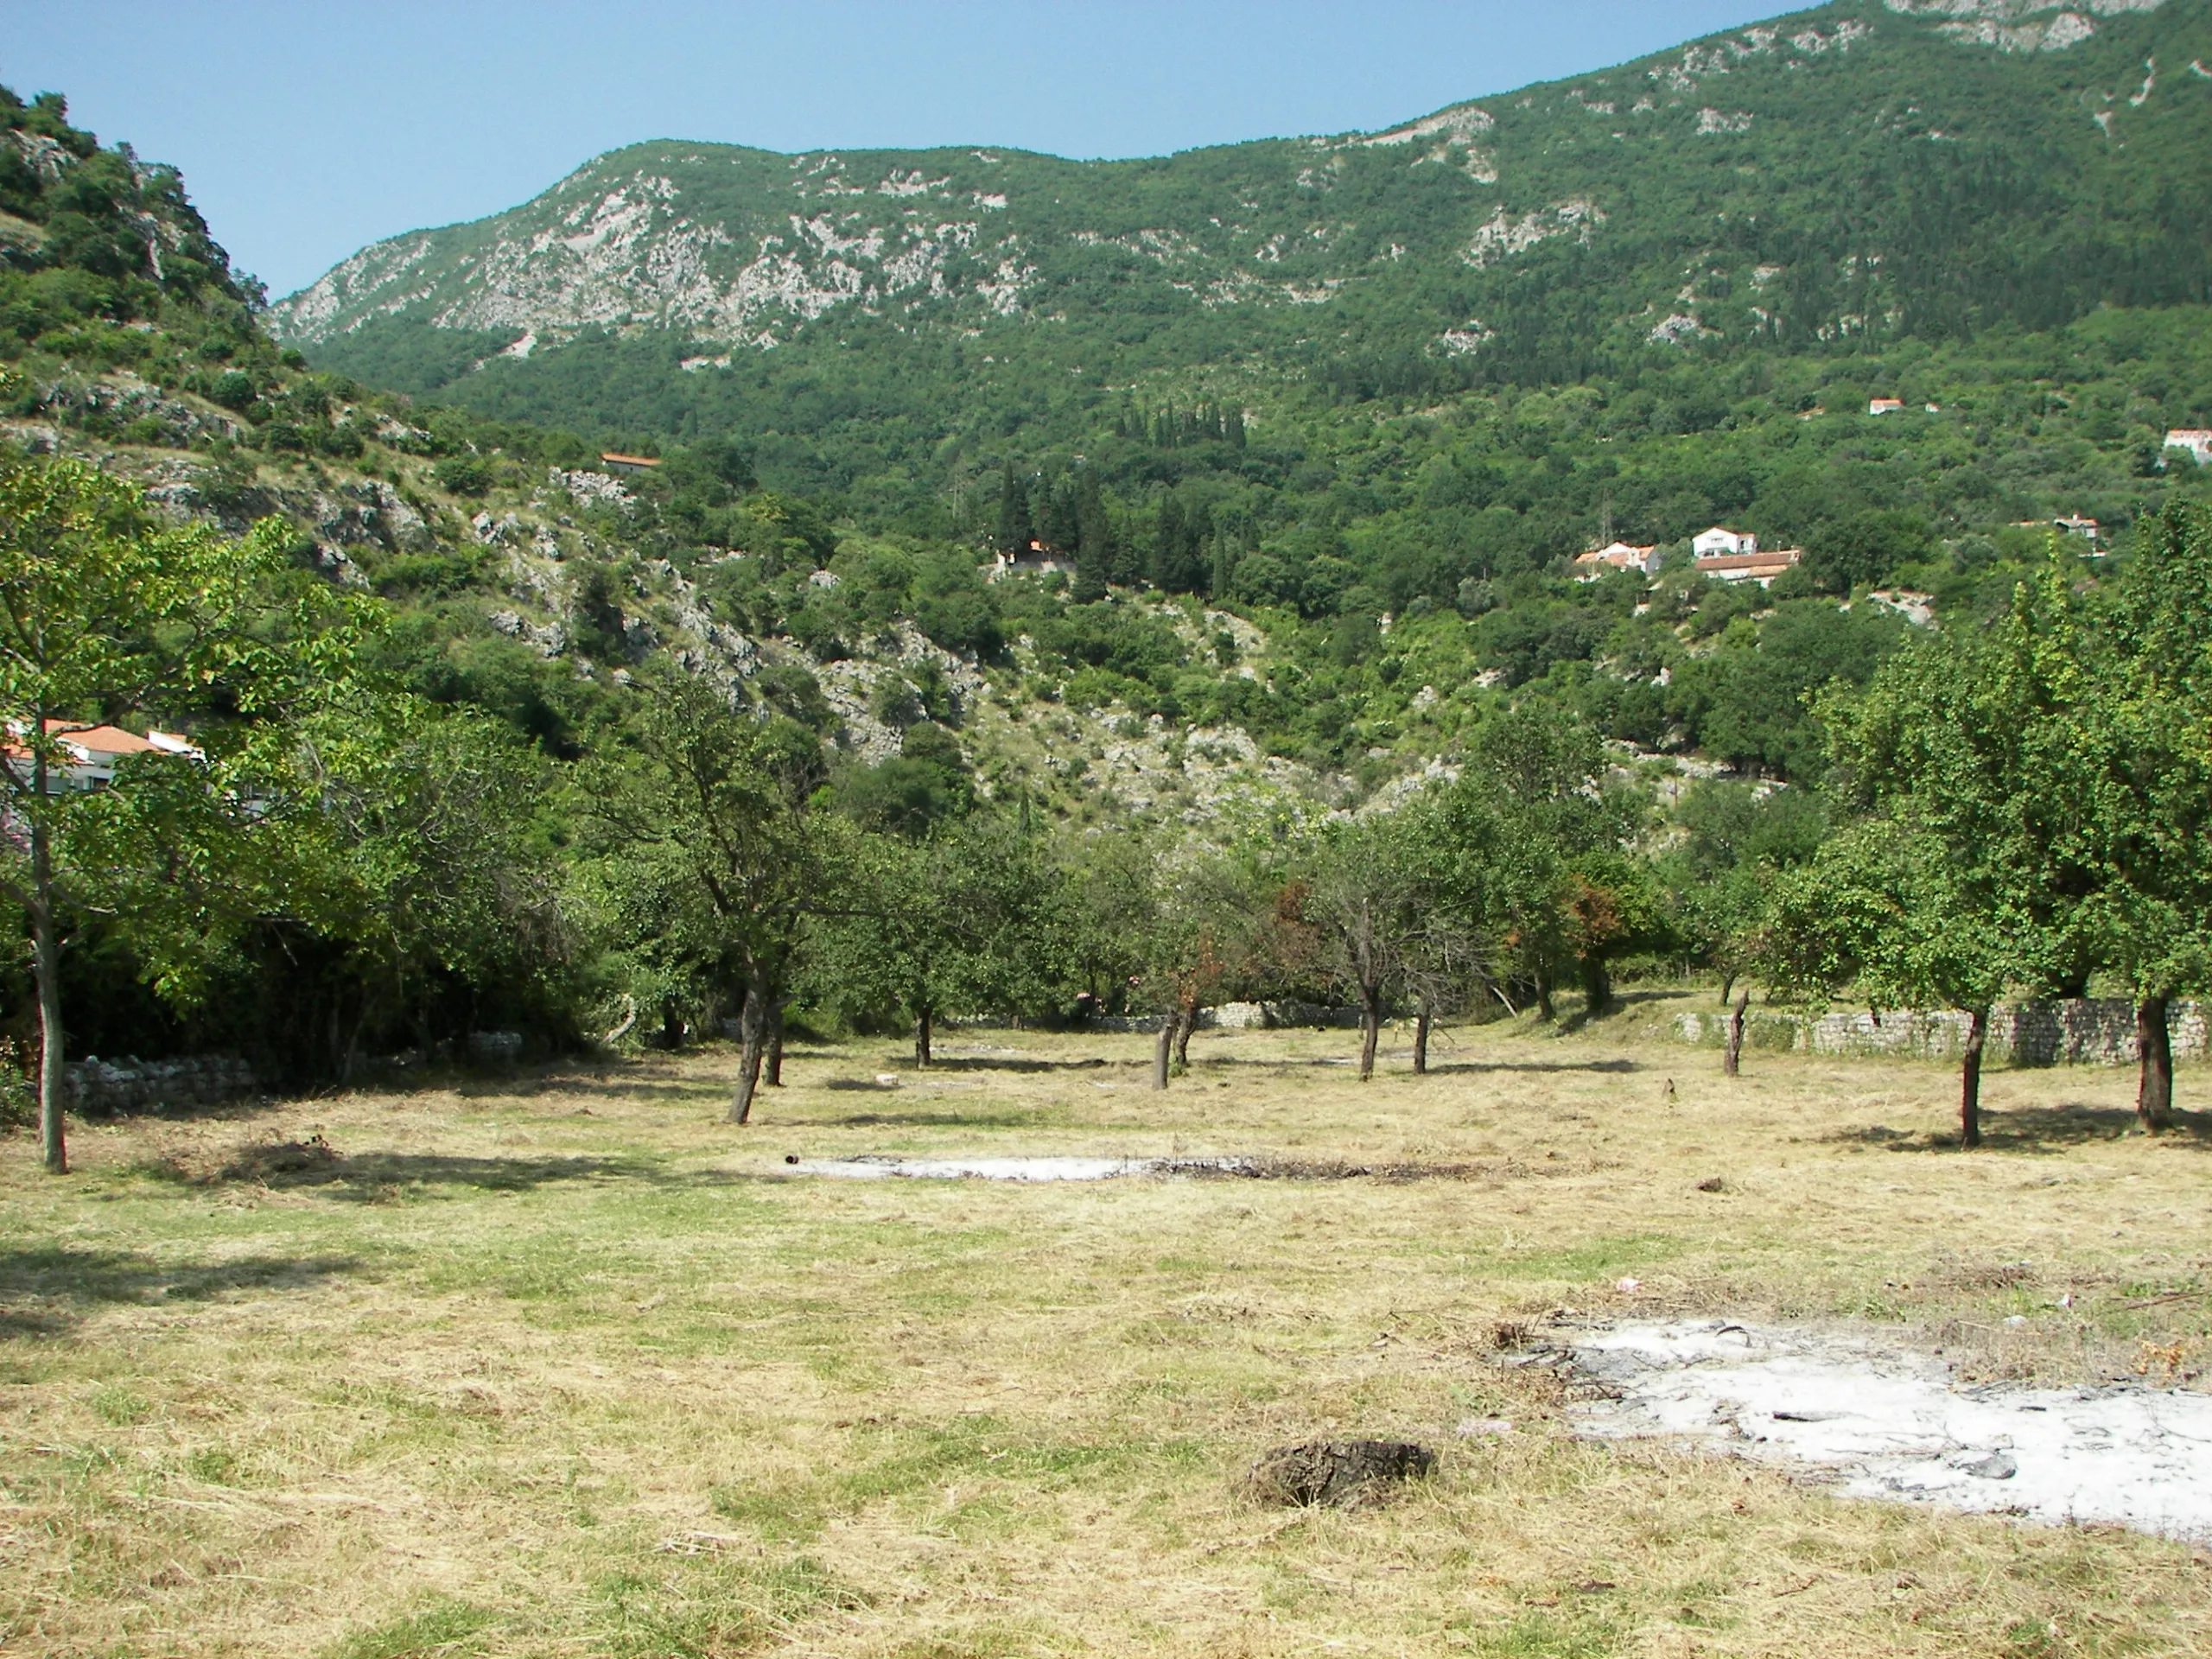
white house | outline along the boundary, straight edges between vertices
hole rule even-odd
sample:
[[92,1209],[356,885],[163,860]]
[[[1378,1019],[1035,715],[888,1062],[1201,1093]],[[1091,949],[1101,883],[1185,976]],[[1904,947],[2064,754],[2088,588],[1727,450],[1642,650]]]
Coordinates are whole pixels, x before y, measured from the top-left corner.
[[1719,556],[1752,554],[1758,550],[1756,535],[1732,531],[1722,527],[1715,526],[1694,537],[1693,543],[1694,556],[1700,562]]
[[2212,464],[2212,429],[2176,429],[2168,430],[2163,446],[2164,449],[2183,449],[2188,451],[2197,465]]
[[1612,570],[1633,569],[1648,575],[1656,569],[1660,554],[1656,545],[1638,545],[1616,541],[1606,548],[1588,551],[1578,556],[1574,562],[1573,579],[1581,582],[1594,582]]
[[1867,412],[1871,416],[1904,411],[1905,405],[1902,399],[1892,397],[1877,397],[1870,400]]
[[1073,557],[1049,548],[1040,541],[1032,539],[1026,551],[1015,556],[998,552],[983,569],[984,580],[995,582],[1010,576],[1046,576],[1061,574],[1072,577],[1077,567]]
[[[75,722],[52,719],[46,721],[46,732],[59,741],[66,760],[58,771],[49,771],[48,792],[59,793],[67,790],[99,790],[111,784],[117,765],[124,757],[143,753],[160,753],[204,760],[203,753],[183,736],[156,730],[143,737],[105,725],[84,727]],[[16,740],[0,746],[0,754],[20,778],[29,779],[32,763],[30,752]]]

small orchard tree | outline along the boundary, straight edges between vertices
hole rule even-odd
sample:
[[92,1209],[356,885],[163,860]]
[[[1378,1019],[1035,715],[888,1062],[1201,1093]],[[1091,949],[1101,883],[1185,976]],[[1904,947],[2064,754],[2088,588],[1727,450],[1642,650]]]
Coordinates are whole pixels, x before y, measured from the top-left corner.
[[850,876],[836,904],[814,906],[808,938],[823,999],[859,1013],[898,1008],[912,1024],[918,1066],[932,1063],[936,1024],[946,1014],[1001,1009],[1033,1010],[1055,1002],[1069,987],[1076,935],[1063,878],[1051,862],[1040,839],[1015,823],[979,813],[941,826],[925,841],[870,835],[855,849]]
[[734,1124],[748,1122],[776,1009],[785,994],[801,917],[833,901],[838,881],[833,855],[837,838],[809,810],[821,779],[820,745],[813,734],[789,721],[734,705],[728,695],[702,679],[675,674],[645,686],[633,753],[598,763],[582,778],[580,807],[600,855],[597,874],[625,925],[626,943],[664,976],[672,975],[734,997],[740,1009],[741,1073],[727,1116]]
[[[104,908],[131,925],[161,988],[181,990],[193,957],[217,928],[219,901],[238,890],[227,836],[251,823],[251,739],[304,697],[344,683],[352,672],[355,619],[335,596],[290,563],[285,530],[271,521],[241,543],[202,527],[158,524],[130,487],[74,461],[0,465],[0,720],[8,753],[0,766],[0,885],[26,922],[37,995],[41,1157],[54,1173],[67,1170],[61,1089],[66,1052],[60,974],[69,913]],[[71,742],[103,725],[213,718],[198,753],[149,752],[125,756],[102,787],[87,787]]]
[[1878,817],[1851,827],[1826,844],[1809,864],[1783,880],[1777,888],[1770,969],[1778,980],[1796,988],[1830,995],[1854,983],[1871,1002],[1895,1008],[1939,1006],[1965,1012],[1969,1016],[1961,1077],[1961,1139],[1969,1149],[1980,1144],[1980,1084],[1991,1007],[2005,988],[2032,972],[2032,953],[2024,949],[2017,918],[1993,902],[1982,873],[1961,861],[1942,836],[1910,823]]
[[2163,1132],[2172,1122],[2173,1077],[2168,1005],[2183,990],[2212,986],[2212,509],[2177,502],[2143,524],[2099,633],[2101,645],[2082,680],[2075,727],[2078,740],[2070,773],[2055,791],[2084,799],[2075,861],[2088,874],[2085,928],[2097,957],[2122,976],[2135,1000],[2139,1059],[2138,1116],[2147,1133]]
[[2064,787],[2075,740],[2062,714],[2078,680],[2078,662],[2066,647],[2057,589],[2023,584],[2006,623],[1992,634],[1961,631],[1921,640],[1892,657],[1859,697],[1828,696],[1821,705],[1841,792],[1869,810],[1870,818],[1832,840],[1778,895],[1774,935],[1782,965],[1802,982],[1835,987],[1855,976],[1870,999],[1892,1007],[1938,1002],[1970,1017],[1961,1083],[1961,1142],[1979,1145],[1980,1065],[1991,1005],[2009,985],[2048,983],[2080,918],[2080,884],[2063,855],[2088,805]]

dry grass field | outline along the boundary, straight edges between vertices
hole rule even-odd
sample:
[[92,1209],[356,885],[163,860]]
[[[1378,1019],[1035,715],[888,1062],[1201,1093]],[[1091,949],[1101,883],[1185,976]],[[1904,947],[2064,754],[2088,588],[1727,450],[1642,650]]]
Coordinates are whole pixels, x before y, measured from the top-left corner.
[[[1148,1039],[955,1033],[938,1068],[917,1075],[886,1040],[798,1053],[747,1131],[719,1122],[732,1059],[718,1053],[81,1128],[72,1178],[41,1177],[27,1140],[0,1142],[0,1652],[73,1656],[1013,1655],[2040,1656],[2212,1654],[2212,1556],[2116,1529],[2045,1529],[1831,1496],[1813,1483],[1653,1442],[1588,1444],[1568,1433],[1555,1381],[1499,1363],[1500,1325],[1667,1311],[1881,1325],[1945,1352],[1970,1378],[2192,1380],[2212,1367],[2212,1121],[2158,1144],[2126,1134],[2133,1077],[2113,1071],[1994,1071],[1988,1148],[1948,1150],[1955,1082],[1947,1068],[1753,1053],[1732,1083],[1713,1054],[1663,1042],[1656,1004],[1573,1036],[1503,1025],[1455,1034],[1423,1080],[1396,1053],[1364,1088],[1341,1065],[1349,1033],[1200,1034],[1191,1074],[1164,1096],[1145,1087]],[[1051,1185],[794,1178],[784,1160],[886,1153],[1271,1154],[1303,1167],[1290,1179],[1140,1179]],[[1442,1450],[1436,1476],[1363,1510],[1262,1509],[1237,1489],[1254,1457],[1283,1440],[1351,1433],[1421,1437]],[[1455,1438],[1468,1416],[1511,1420],[1503,1437]],[[2212,1080],[2185,1069],[2184,1104]]]

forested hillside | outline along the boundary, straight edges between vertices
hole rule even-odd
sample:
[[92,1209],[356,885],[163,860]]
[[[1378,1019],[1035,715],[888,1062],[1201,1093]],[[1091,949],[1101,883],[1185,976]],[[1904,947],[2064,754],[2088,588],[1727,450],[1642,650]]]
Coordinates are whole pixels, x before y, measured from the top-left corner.
[[[371,251],[268,321],[168,173],[73,127],[60,98],[0,96],[0,537],[21,593],[120,607],[82,624],[94,669],[10,668],[16,812],[47,827],[9,879],[76,1053],[236,1046],[286,1077],[346,1076],[365,1054],[451,1052],[472,1029],[680,1042],[741,1015],[753,1077],[784,1017],[863,1028],[985,1011],[1061,1018],[1077,1000],[1175,1013],[1233,995],[1339,1000],[1427,1020],[1482,1007],[1604,1009],[1619,971],[1756,973],[1774,988],[1983,1005],[2000,989],[2125,986],[2150,1002],[2202,984],[2189,814],[2203,666],[2184,601],[2206,556],[2205,474],[2164,430],[2206,423],[2203,4],[1906,5],[1838,4],[1644,63],[1370,135],[1094,167],[1001,154],[780,158],[665,144],[620,152],[512,216]],[[128,760],[103,794],[30,789],[29,766],[71,767],[50,721],[181,731],[200,753]],[[1696,569],[1687,538],[1718,521],[1803,555],[1770,589]],[[1654,566],[1575,581],[1574,556],[1618,536]],[[2053,820],[2049,777],[2063,774],[2107,817]],[[1943,950],[1883,934],[1878,918],[1931,917]],[[39,1022],[27,982],[10,998],[20,1043]]]
[[[2212,196],[2200,164],[2212,127],[2212,17],[2197,0],[2050,7],[1993,1],[1847,0],[1602,73],[1450,109],[1382,134],[1267,141],[1147,161],[1083,163],[988,149],[781,155],[666,141],[613,152],[506,215],[378,244],[275,309],[276,330],[321,362],[380,385],[631,442],[737,437],[773,483],[822,496],[864,523],[946,535],[988,527],[993,472],[1087,464],[1133,514],[1180,485],[1248,543],[1303,565],[1291,531],[1317,519],[1342,534],[1387,515],[1427,461],[1507,467],[1466,494],[1515,508],[1515,522],[1430,530],[1462,575],[1554,558],[1605,531],[1664,542],[1761,507],[1797,541],[1818,527],[1767,475],[1774,451],[1817,462],[1835,436],[1777,425],[1821,406],[1840,413],[1884,393],[1942,407],[1944,436],[2016,448],[2060,414],[2060,433],[2100,445],[1967,493],[1908,461],[1884,501],[1975,527],[2042,511],[2123,515],[2163,428],[2212,419],[2180,308],[2206,302]],[[1226,450],[1186,441],[1198,406],[1241,412],[1249,442]],[[1675,436],[1732,435],[1738,452],[1684,480]],[[2115,339],[2089,321],[2113,307],[2138,318]],[[1573,385],[1582,396],[1566,411],[1529,397]],[[1535,491],[1509,463],[1548,462]]]

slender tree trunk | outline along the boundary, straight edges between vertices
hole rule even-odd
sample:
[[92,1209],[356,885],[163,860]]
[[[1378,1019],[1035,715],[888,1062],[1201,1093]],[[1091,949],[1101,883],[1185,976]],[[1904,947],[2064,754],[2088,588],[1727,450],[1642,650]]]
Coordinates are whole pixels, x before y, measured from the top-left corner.
[[2138,1004],[2136,1019],[2139,1055],[2138,1116],[2143,1128],[2148,1134],[2161,1134],[2172,1127],[2172,1065],[2168,997],[2163,994],[2144,997]]
[[1152,1087],[1157,1090],[1166,1090],[1169,1085],[1170,1067],[1176,1018],[1172,1014],[1164,1017],[1156,1038],[1153,1071]]
[[1970,1022],[1961,1068],[1961,1135],[1962,1147],[1969,1150],[1981,1144],[1980,1096],[1980,1077],[1990,1009],[1983,1007],[1970,1010]]
[[1548,980],[1540,975],[1535,983],[1538,1010],[1541,1020],[1546,1023],[1554,1022],[1556,1016]]
[[740,1127],[748,1123],[751,1109],[759,1085],[765,1050],[765,1038],[768,1018],[768,1001],[764,986],[749,985],[740,1015],[741,1039],[741,1071],[734,1096],[727,1119]]
[[772,1012],[769,1027],[765,1080],[767,1086],[779,1088],[783,1086],[782,1070],[785,1039],[785,1007],[779,1001]]
[[1721,1006],[1727,1007],[1733,994],[1737,976],[1736,973],[1732,970],[1724,974],[1723,982],[1719,1000]]
[[1493,982],[1491,986],[1491,990],[1510,1017],[1517,1017],[1518,1011],[1512,1002],[1502,984]]
[[915,1028],[915,1056],[918,1067],[926,1069],[932,1062],[933,1011],[925,1004],[918,1012]]
[[1362,988],[1362,1040],[1358,1075],[1361,1081],[1368,1081],[1373,1074],[1379,1042],[1381,1016],[1379,991]]
[[1740,1057],[1751,990],[1747,984],[1730,1015],[1724,1058],[1724,1075],[1732,1077],[1739,1076]]
[[1188,1071],[1188,1047],[1198,1022],[1198,1008],[1193,997],[1181,1004],[1173,1018],[1175,1033],[1173,1047],[1173,1065],[1179,1070]]
[[1432,1012],[1424,1003],[1417,1011],[1413,1060],[1413,1069],[1415,1076],[1426,1075],[1427,1071],[1428,1046],[1432,1023]]
[[[43,1164],[49,1173],[67,1173],[63,1099],[65,1052],[60,977],[60,949],[48,903],[41,899],[34,903],[34,965],[39,1008],[41,1041],[39,1077],[39,1108]],[[35,862],[41,862],[42,846],[35,852]],[[34,838],[42,842],[42,835],[35,828]]]
[[[52,851],[45,817],[48,778],[45,752],[35,744],[31,783],[36,801],[31,821],[32,887],[30,908],[34,938],[34,973],[38,1001],[41,1039],[39,1100],[42,1161],[48,1173],[63,1175],[68,1172],[63,1111],[65,1046],[60,987],[60,945],[54,926]],[[35,712],[34,734],[44,734],[43,703]]]

